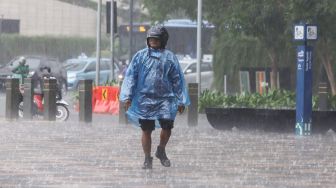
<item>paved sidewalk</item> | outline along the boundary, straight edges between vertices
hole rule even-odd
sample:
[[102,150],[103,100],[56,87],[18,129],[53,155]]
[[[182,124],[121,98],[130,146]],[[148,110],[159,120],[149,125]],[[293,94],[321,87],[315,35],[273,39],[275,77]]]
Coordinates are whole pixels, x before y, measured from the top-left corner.
[[[103,115],[94,115],[93,124],[87,125],[79,124],[75,118],[67,123],[27,122],[14,122],[0,121],[0,187],[34,187],[52,188],[73,187],[77,188],[94,187],[128,187],[143,188],[147,187],[160,188],[185,188],[192,187],[199,188],[216,187],[220,188],[225,187],[249,188],[254,187],[280,188],[287,187],[300,188],[304,187],[315,188],[331,188],[336,186],[336,135],[332,132],[325,135],[316,135],[309,137],[297,137],[292,134],[280,134],[257,132],[245,132],[237,130],[229,131],[218,131],[210,127],[206,120],[204,115],[200,115],[200,125],[196,127],[187,127],[185,116],[179,116],[167,149],[167,154],[172,162],[172,167],[164,168],[156,158],[152,170],[142,170],[143,157],[140,140],[141,133],[140,129],[125,125],[119,125],[116,117]],[[153,149],[158,144],[159,132],[157,129],[153,134]]]

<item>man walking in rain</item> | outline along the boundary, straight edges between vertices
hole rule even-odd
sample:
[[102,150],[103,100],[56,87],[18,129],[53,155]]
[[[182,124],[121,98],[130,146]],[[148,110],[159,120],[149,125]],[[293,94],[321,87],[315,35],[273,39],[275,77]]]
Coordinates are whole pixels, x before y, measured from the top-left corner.
[[169,140],[177,112],[183,113],[185,106],[190,104],[189,96],[187,91],[183,74],[176,56],[170,51],[165,49],[169,36],[167,30],[162,26],[154,26],[147,32],[147,48],[141,50],[136,53],[128,67],[121,89],[120,97],[120,101],[124,102],[127,111],[128,119],[142,128],[142,145],[145,156],[145,161],[142,169],[152,169],[151,145],[152,141],[151,136],[153,130],[157,127],[161,127],[160,142],[155,153],[155,155],[160,161],[163,166],[170,167],[171,163],[166,154],[166,145]]

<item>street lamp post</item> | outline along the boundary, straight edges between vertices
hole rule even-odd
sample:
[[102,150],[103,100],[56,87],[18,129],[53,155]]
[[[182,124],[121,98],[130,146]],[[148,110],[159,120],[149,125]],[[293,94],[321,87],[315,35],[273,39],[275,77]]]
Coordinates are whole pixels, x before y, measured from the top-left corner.
[[197,23],[197,74],[196,81],[198,84],[198,96],[200,96],[201,88],[201,69],[200,71],[201,65],[201,58],[202,54],[201,49],[201,29],[202,17],[202,0],[198,0],[198,6]]
[[115,4],[114,0],[111,0],[110,17],[110,28],[111,42],[110,46],[111,50],[111,73],[110,77],[112,81],[115,77],[114,72],[114,24],[117,24],[115,23],[114,22],[114,9]]
[[132,40],[133,36],[133,7],[134,1],[132,0],[130,0],[130,18],[129,33],[129,63],[131,62],[132,56],[133,42],[133,38]]
[[101,33],[101,8],[102,0],[98,0],[97,15],[97,23],[96,44],[96,72],[95,83],[97,87],[99,85],[100,73],[100,51]]

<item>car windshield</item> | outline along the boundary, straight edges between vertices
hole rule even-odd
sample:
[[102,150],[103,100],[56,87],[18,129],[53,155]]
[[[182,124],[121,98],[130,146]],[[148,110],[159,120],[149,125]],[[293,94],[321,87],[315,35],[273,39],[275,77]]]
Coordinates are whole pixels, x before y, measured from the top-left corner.
[[68,71],[69,70],[73,68],[73,67],[77,65],[73,63],[71,63],[69,64],[63,65],[63,68]]
[[78,61],[69,61],[65,63],[63,63],[62,67],[64,68],[62,69],[68,70],[72,69],[72,68],[81,62]]
[[69,67],[67,67],[67,70],[70,71],[78,71],[83,70],[87,63],[86,61],[76,61],[78,62],[74,62],[69,65]]

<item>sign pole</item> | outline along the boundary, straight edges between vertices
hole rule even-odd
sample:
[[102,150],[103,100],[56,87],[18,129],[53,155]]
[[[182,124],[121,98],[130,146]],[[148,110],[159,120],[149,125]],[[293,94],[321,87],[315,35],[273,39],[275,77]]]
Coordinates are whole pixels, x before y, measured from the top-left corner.
[[110,11],[110,39],[111,61],[111,68],[110,81],[113,81],[115,78],[114,71],[114,42],[115,44],[114,37],[114,28],[116,23],[114,23],[114,17],[115,1],[113,0],[111,0],[110,5],[111,6]]
[[294,30],[294,40],[299,41],[303,41],[305,45],[299,45],[296,50],[297,58],[297,74],[296,97],[296,120],[295,131],[296,135],[301,136],[306,136],[311,135],[312,127],[312,50],[313,50],[312,46],[308,46],[307,43],[308,40],[317,40],[317,26],[310,25],[304,24],[298,24],[300,25],[295,25]]
[[101,54],[100,50],[101,40],[101,10],[102,0],[98,0],[97,15],[97,20],[96,37],[96,69],[95,82],[96,86],[99,86],[100,74],[100,58]]

